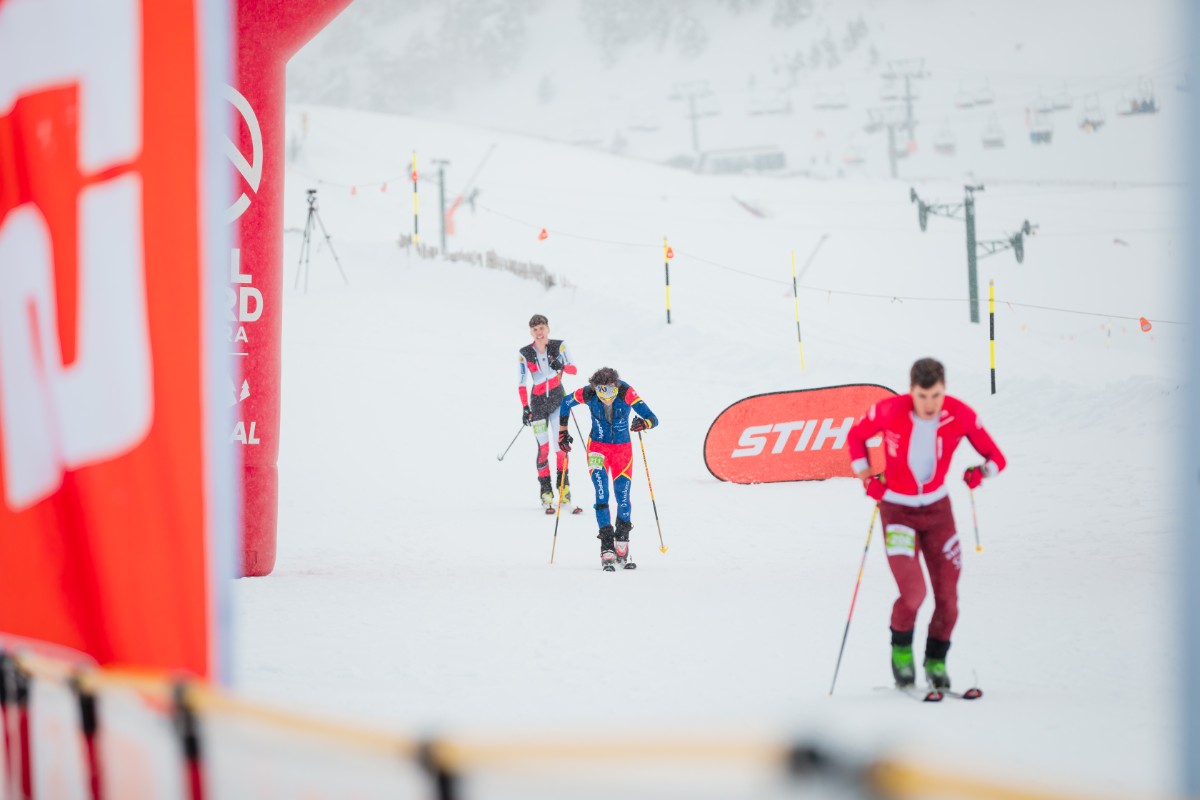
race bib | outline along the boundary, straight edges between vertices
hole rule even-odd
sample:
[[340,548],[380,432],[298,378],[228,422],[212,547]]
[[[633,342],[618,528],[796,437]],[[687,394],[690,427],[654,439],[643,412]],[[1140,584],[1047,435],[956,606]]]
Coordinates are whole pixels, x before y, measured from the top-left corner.
[[605,457],[603,453],[595,452],[590,452],[588,455],[588,466],[589,470],[602,469],[605,467]]
[[915,538],[915,530],[908,526],[893,524],[886,527],[885,538],[886,551],[888,556],[914,556],[916,547]]

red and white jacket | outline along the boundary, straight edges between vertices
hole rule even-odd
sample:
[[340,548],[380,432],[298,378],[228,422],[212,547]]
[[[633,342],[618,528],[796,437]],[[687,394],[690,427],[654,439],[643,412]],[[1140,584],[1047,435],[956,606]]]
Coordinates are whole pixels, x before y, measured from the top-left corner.
[[885,462],[883,500],[907,506],[927,506],[947,496],[948,490],[945,481],[955,449],[964,436],[985,460],[984,475],[991,478],[1006,467],[1006,459],[982,425],[973,409],[958,399],[947,395],[938,419],[934,453],[936,460],[932,477],[924,483],[919,482],[910,465],[910,449],[914,428],[913,400],[911,394],[901,394],[878,402],[850,429],[847,440],[853,471],[857,473],[868,467],[867,441],[879,434],[883,435]]

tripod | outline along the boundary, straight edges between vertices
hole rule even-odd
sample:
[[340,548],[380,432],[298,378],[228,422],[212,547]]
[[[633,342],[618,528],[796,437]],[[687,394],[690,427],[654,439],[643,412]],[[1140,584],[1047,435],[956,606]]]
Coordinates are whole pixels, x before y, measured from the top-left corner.
[[307,189],[308,213],[304,229],[296,280],[296,288],[299,288],[301,273],[303,269],[304,281],[304,291],[307,292],[308,284],[309,264],[311,253],[311,242],[314,226],[314,220],[319,225],[345,283],[349,285],[348,279],[333,248],[329,235],[318,212],[316,193],[316,189]]

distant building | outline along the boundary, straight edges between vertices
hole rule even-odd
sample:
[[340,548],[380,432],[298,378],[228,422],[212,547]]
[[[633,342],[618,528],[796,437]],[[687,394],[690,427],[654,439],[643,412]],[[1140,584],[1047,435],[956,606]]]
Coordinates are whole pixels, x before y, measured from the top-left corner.
[[696,172],[708,174],[727,174],[751,172],[764,172],[781,171],[787,167],[785,152],[775,146],[760,146],[758,147],[738,148],[705,152],[699,158],[696,165]]

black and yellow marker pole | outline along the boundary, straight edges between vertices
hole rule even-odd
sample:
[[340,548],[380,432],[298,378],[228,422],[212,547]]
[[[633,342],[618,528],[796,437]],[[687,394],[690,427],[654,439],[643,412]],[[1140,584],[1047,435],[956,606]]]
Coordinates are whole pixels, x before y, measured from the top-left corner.
[[419,226],[418,203],[418,176],[416,151],[414,150],[412,154],[412,164],[411,173],[413,189],[413,214],[414,218],[413,225],[413,245],[419,245]]
[[989,338],[990,360],[991,384],[991,394],[996,394],[996,373],[995,350],[995,329],[994,318],[995,312],[994,281],[989,279]]
[[664,250],[664,265],[665,287],[666,319],[667,324],[671,324],[670,288],[669,269],[669,262],[671,255],[671,251],[669,247],[667,237],[664,236],[664,240],[663,244]]
[[805,368],[805,363],[802,342],[798,297],[798,290],[794,249],[791,253],[791,260],[792,276],[795,310],[795,315],[800,361],[802,372]]

